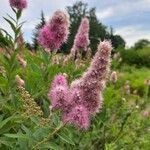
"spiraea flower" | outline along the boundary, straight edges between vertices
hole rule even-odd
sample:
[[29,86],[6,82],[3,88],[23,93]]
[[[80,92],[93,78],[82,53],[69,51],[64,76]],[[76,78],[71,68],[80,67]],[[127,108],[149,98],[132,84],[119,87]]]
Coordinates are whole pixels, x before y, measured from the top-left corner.
[[145,85],[150,86],[150,79],[146,79],[148,80],[145,80]]
[[82,50],[86,51],[89,44],[90,44],[89,35],[89,20],[87,18],[83,18],[81,22],[80,26],[76,35],[74,43],[74,48],[77,49],[84,49]]
[[80,25],[77,33],[75,37],[74,44],[70,52],[70,54],[73,59],[80,58],[81,58],[84,53],[88,51],[88,47],[90,43],[89,36],[89,22],[88,18],[83,18]]
[[27,61],[23,59],[24,58],[18,55],[17,58],[20,64],[23,68],[26,68],[27,64]]
[[125,94],[129,95],[131,93],[130,89],[130,85],[129,81],[126,81],[124,86],[124,90]]
[[149,115],[149,111],[145,110],[142,115],[143,115],[143,117],[147,118]]
[[58,50],[63,43],[66,42],[69,34],[69,28],[70,24],[69,17],[68,15],[61,11],[56,11],[53,16],[51,20],[39,31],[39,35],[38,40],[41,45],[42,46],[46,49],[54,50]]
[[100,42],[97,53],[96,54],[89,68],[88,69],[78,81],[76,84],[72,84],[71,87],[71,89],[77,88],[80,91],[81,95],[80,95],[83,102],[90,114],[93,114],[99,111],[99,107],[100,109],[102,106],[102,97],[101,92],[103,89],[105,85],[104,82],[106,79],[109,71],[110,59],[111,49],[112,49],[111,45],[109,41],[102,41],[104,42]]
[[25,0],[9,0],[10,6],[15,8],[19,10],[21,10],[27,8],[27,1]]
[[22,79],[20,79],[22,78],[18,75],[17,74],[15,78],[17,86],[23,87],[25,84],[24,80]]
[[108,41],[104,41],[99,44],[98,50],[90,66],[86,72],[84,73],[82,77],[76,80],[71,83],[70,88],[69,87],[63,77],[56,76],[52,84],[52,87],[49,93],[49,95],[52,105],[53,106],[61,109],[63,113],[63,120],[66,122],[72,123],[81,128],[87,129],[89,127],[90,121],[90,117],[98,112],[102,106],[103,99],[102,96],[103,89],[105,88],[105,84],[109,70],[110,62],[110,56],[112,48],[111,43]]
[[78,105],[74,107],[73,107],[71,111],[67,113],[65,113],[65,115],[63,117],[63,121],[66,122],[74,124],[79,127],[85,129],[87,129],[89,127],[90,121],[89,115],[87,109],[86,111],[86,107],[82,105]]
[[110,80],[112,83],[116,83],[117,81],[117,72],[115,71],[113,71],[110,76]]
[[57,75],[54,80],[52,84],[52,86],[50,92],[48,93],[48,97],[51,101],[52,108],[54,109],[58,109],[58,108],[62,109],[66,109],[65,108],[68,104],[68,100],[69,102],[68,98],[69,94],[68,96],[68,87],[67,83],[66,78],[65,76],[60,74],[61,75]]

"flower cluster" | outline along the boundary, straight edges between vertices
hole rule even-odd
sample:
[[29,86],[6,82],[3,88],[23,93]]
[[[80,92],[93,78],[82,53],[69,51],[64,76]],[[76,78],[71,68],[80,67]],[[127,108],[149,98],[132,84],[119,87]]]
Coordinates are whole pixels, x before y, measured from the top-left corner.
[[117,72],[115,71],[113,71],[110,76],[110,80],[114,85],[117,81]]
[[10,6],[15,8],[19,10],[21,10],[27,8],[27,1],[25,0],[9,0]]
[[88,47],[90,43],[89,36],[89,22],[88,18],[83,18],[81,22],[80,26],[77,33],[75,37],[73,48],[71,50],[71,54],[73,57],[77,57],[80,58],[82,54],[81,55],[82,51],[82,49],[85,53],[88,49]]
[[[48,124],[50,121],[50,117],[49,119],[50,115],[48,118],[44,118],[43,115],[44,115],[42,110],[41,110],[40,106],[37,105],[37,104],[31,96],[28,91],[26,91],[24,87],[20,84],[16,83],[18,84],[18,89],[20,93],[22,102],[23,102],[23,106],[24,112],[22,114],[23,117],[28,118],[32,117],[33,116],[39,116],[40,118],[40,125],[43,126],[46,124]],[[16,78],[18,78],[17,76]],[[16,82],[18,82],[17,80]]]
[[75,49],[82,49],[86,51],[89,44],[90,43],[89,38],[89,20],[87,18],[83,18],[82,20],[76,36],[75,38],[74,45]]
[[61,11],[56,11],[53,16],[51,20],[39,31],[39,35],[38,40],[41,45],[42,46],[47,49],[54,50],[55,50],[59,49],[62,44],[62,43],[66,42],[67,39],[69,34],[69,28],[70,24],[68,15]]
[[48,96],[51,101],[52,107],[54,108],[61,109],[63,112],[63,121],[66,122],[74,124],[79,127],[82,128],[86,129],[89,127],[90,123],[90,117],[96,113],[99,112],[100,108],[102,108],[102,103],[103,99],[102,96],[102,92],[105,87],[105,82],[108,74],[110,61],[110,56],[112,47],[109,41],[104,41],[99,44],[98,50],[90,66],[80,79],[76,80],[71,83],[70,88],[68,85],[66,79],[63,75],[57,75],[54,80],[50,91],[48,95]]

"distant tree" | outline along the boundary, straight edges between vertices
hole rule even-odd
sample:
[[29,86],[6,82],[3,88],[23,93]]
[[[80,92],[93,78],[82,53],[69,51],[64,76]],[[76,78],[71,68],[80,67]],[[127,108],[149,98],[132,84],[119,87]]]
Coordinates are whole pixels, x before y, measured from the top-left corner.
[[103,40],[108,38],[109,36],[109,34],[107,30],[107,27],[101,23],[98,19],[96,15],[96,10],[95,8],[91,8],[89,11],[90,28],[90,38],[91,42],[90,46],[92,50],[92,51],[94,54],[97,49],[97,46],[100,40]]
[[33,49],[32,44],[31,44],[27,42],[26,44],[25,42],[25,46],[28,50],[32,51]]
[[120,48],[118,47],[125,48],[126,43],[124,39],[119,35],[115,34],[117,35],[114,35],[113,30],[112,26],[111,28],[110,26],[110,37],[112,44],[114,48],[115,49]]
[[70,35],[68,40],[67,43],[62,46],[62,50],[65,52],[69,52],[73,45],[74,39],[76,34],[82,18],[85,17],[89,18],[90,24],[90,38],[91,42],[90,46],[93,52],[97,49],[97,45],[100,39],[102,39],[102,40],[107,37],[107,33],[108,34],[106,30],[106,26],[99,22],[96,15],[96,10],[97,9],[93,8],[88,9],[88,4],[81,1],[78,1],[80,2],[76,2],[73,6],[68,6],[66,9],[68,13],[70,16],[71,25],[70,30]]
[[38,36],[39,30],[44,26],[46,22],[45,19],[43,11],[41,11],[41,14],[40,23],[36,25],[33,35],[33,36],[32,40],[33,44],[32,46],[35,51],[38,49],[39,44],[38,43],[38,38],[37,40]]
[[141,49],[145,47],[149,47],[150,45],[150,41],[146,39],[141,39],[137,41],[134,45],[134,49],[136,50]]

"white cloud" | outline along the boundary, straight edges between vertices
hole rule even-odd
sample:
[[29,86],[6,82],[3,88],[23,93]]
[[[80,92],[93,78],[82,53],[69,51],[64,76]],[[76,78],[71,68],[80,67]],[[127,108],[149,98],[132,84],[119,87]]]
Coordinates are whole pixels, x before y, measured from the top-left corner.
[[144,31],[142,27],[137,25],[138,26],[127,26],[116,29],[116,30],[115,34],[119,34],[120,35],[126,40],[127,44],[127,46],[133,46],[136,41],[140,39],[149,39],[150,41],[150,31],[145,30]]
[[108,3],[108,7],[107,7],[104,9],[98,11],[97,14],[99,19],[107,19],[111,17],[119,17],[132,14],[138,13],[143,11],[148,10],[150,9],[150,0],[139,0],[139,1],[137,0],[136,2],[134,1],[125,1],[123,2],[121,1],[113,5],[109,5]]
[[101,19],[105,19],[113,16],[114,14],[114,12],[112,8],[107,8],[107,9],[100,11],[96,13],[98,18]]

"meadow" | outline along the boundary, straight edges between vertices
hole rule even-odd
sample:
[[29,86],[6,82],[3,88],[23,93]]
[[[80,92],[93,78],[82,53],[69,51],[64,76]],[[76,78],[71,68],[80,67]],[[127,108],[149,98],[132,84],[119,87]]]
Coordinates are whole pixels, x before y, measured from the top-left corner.
[[[148,45],[135,52],[134,47],[127,51],[123,48],[115,50],[110,54],[112,48],[111,47],[110,41],[105,40],[99,43],[96,54],[92,55],[88,50],[83,49],[89,47],[88,33],[83,40],[81,36],[86,31],[80,26],[82,34],[77,34],[73,48],[68,55],[60,51],[55,51],[67,40],[69,24],[63,12],[55,13],[49,26],[40,31],[39,40],[40,46],[38,51],[30,51],[23,41],[21,41],[21,31],[23,24],[19,22],[25,5],[17,5],[10,3],[12,10],[16,16],[16,19],[9,16],[5,19],[14,33],[13,36],[3,29],[0,30],[0,46],[2,50],[0,53],[0,149],[5,150],[80,150],[149,150],[150,144],[150,63],[149,59],[150,49]],[[84,97],[89,101],[78,100],[76,95],[85,94],[81,86],[76,79],[85,84],[88,91],[86,95],[91,98]],[[57,22],[61,28],[50,32],[46,29]],[[92,97],[93,91],[98,93],[98,101],[100,92],[104,98],[100,98],[101,102],[97,104],[97,96],[93,95],[93,100]],[[49,40],[49,34],[60,34],[57,38],[51,36]],[[82,25],[88,30],[87,19]],[[66,81],[69,86],[66,86]],[[90,82],[90,87],[87,86]],[[67,101],[72,100],[71,103]],[[94,76],[92,73],[95,71]],[[95,83],[96,81],[100,86]]]

